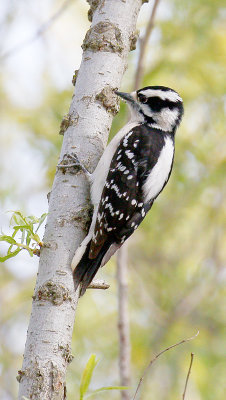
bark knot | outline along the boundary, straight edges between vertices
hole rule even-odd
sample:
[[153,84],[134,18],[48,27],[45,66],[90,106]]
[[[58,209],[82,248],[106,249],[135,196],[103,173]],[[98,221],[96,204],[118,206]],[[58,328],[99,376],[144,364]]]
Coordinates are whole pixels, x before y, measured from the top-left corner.
[[115,115],[118,113],[119,109],[119,102],[117,97],[115,93],[116,88],[112,88],[109,86],[105,86],[102,90],[101,92],[96,95],[96,100],[97,100],[104,106],[106,110],[114,115]]
[[69,291],[62,285],[58,283],[57,284],[52,281],[46,281],[36,292],[33,298],[38,301],[43,300],[49,301],[53,304],[58,306],[62,304],[65,301],[70,300]]
[[72,114],[68,113],[63,118],[60,127],[59,135],[64,135],[65,131],[71,126],[76,126],[78,122],[79,116],[77,115],[73,116]]
[[75,86],[78,74],[79,70],[75,70],[73,75],[72,82],[73,86]]
[[58,345],[59,349],[61,352],[62,356],[64,359],[68,364],[71,363],[74,358],[75,357],[71,354],[70,347],[67,343],[66,347],[65,345]]
[[[90,6],[90,8],[88,12],[88,19],[91,23],[92,21],[94,12],[95,12],[98,6],[101,2],[101,0],[87,0],[87,1]],[[104,4],[104,1],[102,1],[102,4]]]
[[27,368],[23,370],[19,370],[18,373],[19,374],[16,379],[20,382],[26,377],[31,383],[30,387],[29,388],[29,394],[26,395],[30,397],[28,398],[34,400],[42,397],[39,395],[43,394],[43,390],[45,382],[45,370],[39,366],[38,362],[35,359],[35,361],[31,363],[30,367]]
[[65,388],[64,375],[54,363],[52,361],[52,372],[51,370],[52,376],[52,388],[53,392],[52,395],[51,400],[58,400],[66,398],[64,396]]
[[136,49],[136,45],[139,35],[139,30],[137,30],[131,34],[130,37],[130,51],[132,51]]
[[84,51],[88,49],[94,52],[100,51],[107,52],[112,52],[121,54],[123,49],[123,44],[120,29],[113,24],[109,22],[105,21],[106,22],[99,22],[94,26],[90,28],[86,34],[82,47]]

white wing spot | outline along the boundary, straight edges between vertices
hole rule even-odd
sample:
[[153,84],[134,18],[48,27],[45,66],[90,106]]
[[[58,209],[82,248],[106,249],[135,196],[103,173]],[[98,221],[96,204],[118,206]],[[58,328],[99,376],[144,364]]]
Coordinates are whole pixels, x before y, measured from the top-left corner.
[[123,197],[122,196],[122,194],[121,194],[119,189],[117,185],[115,183],[114,186],[113,184],[111,188],[116,192],[116,193],[119,198]]
[[129,159],[135,158],[134,157],[134,153],[133,153],[128,150],[126,151],[125,152],[125,153]]
[[121,243],[124,243],[126,236],[123,236],[121,240]]

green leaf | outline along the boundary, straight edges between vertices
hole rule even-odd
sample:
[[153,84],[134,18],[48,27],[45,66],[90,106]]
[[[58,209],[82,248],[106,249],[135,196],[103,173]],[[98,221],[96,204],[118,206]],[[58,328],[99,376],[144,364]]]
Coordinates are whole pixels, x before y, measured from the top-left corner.
[[0,235],[0,241],[6,241],[6,242],[11,244],[15,244],[17,243],[15,239],[10,236],[6,235]]
[[83,372],[80,385],[80,400],[83,400],[84,395],[87,391],[89,387],[90,383],[93,373],[94,369],[97,364],[96,355],[92,354],[89,359]]
[[26,241],[26,245],[29,246],[31,241],[31,233],[29,233],[31,232],[27,233]]
[[88,398],[92,396],[95,396],[95,394],[105,391],[114,390],[128,390],[129,388],[130,387],[122,386],[106,386],[108,387],[103,387],[96,390],[84,397],[87,398]]
[[[7,252],[7,256],[10,255],[11,253],[14,253],[15,250],[13,252],[12,249],[13,247],[16,246],[16,244],[11,244]],[[17,249],[16,250],[17,250]]]
[[38,235],[36,234],[31,234],[31,237],[35,242],[40,243],[40,239]]
[[14,220],[15,224],[16,222],[16,225],[25,225],[23,224],[27,225],[27,222],[25,218],[20,211],[14,211],[13,215],[12,216],[10,221],[10,225],[12,225]]
[[29,216],[26,218],[29,222],[29,224],[33,224],[31,225],[38,223],[39,222],[39,218],[36,217],[32,215],[30,216]]
[[35,233],[36,233],[46,218],[48,213],[44,213],[44,215],[43,213],[39,219],[39,223],[36,229]]
[[29,225],[16,225],[18,226],[14,226],[13,228],[15,232],[14,233],[14,234],[18,232],[19,231],[23,232],[24,231],[28,231],[32,233]]
[[16,256],[22,249],[21,248],[17,248],[14,252],[10,252],[10,254],[6,254],[8,255],[1,257],[0,255],[0,262],[4,262],[9,259]]

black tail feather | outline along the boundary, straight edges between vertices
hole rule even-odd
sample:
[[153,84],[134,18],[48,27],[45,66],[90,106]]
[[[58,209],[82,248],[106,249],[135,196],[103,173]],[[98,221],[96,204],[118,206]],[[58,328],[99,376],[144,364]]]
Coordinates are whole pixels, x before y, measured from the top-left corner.
[[80,261],[76,267],[73,273],[75,289],[76,291],[80,283],[81,284],[80,295],[82,296],[93,279],[97,272],[101,264],[101,262],[105,254],[109,248],[111,244],[111,243],[106,242],[101,249],[98,255],[95,259],[90,259],[89,256],[90,245],[90,241],[87,246],[86,250]]

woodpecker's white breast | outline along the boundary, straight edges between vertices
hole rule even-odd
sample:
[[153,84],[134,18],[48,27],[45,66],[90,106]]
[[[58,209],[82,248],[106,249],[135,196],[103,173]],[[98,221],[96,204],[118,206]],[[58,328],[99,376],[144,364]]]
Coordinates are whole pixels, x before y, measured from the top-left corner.
[[165,139],[165,143],[161,151],[157,162],[151,171],[144,184],[143,187],[144,203],[148,202],[156,197],[162,189],[165,183],[168,179],[172,164],[173,160],[174,152],[174,146],[173,142],[171,138],[167,136]]

